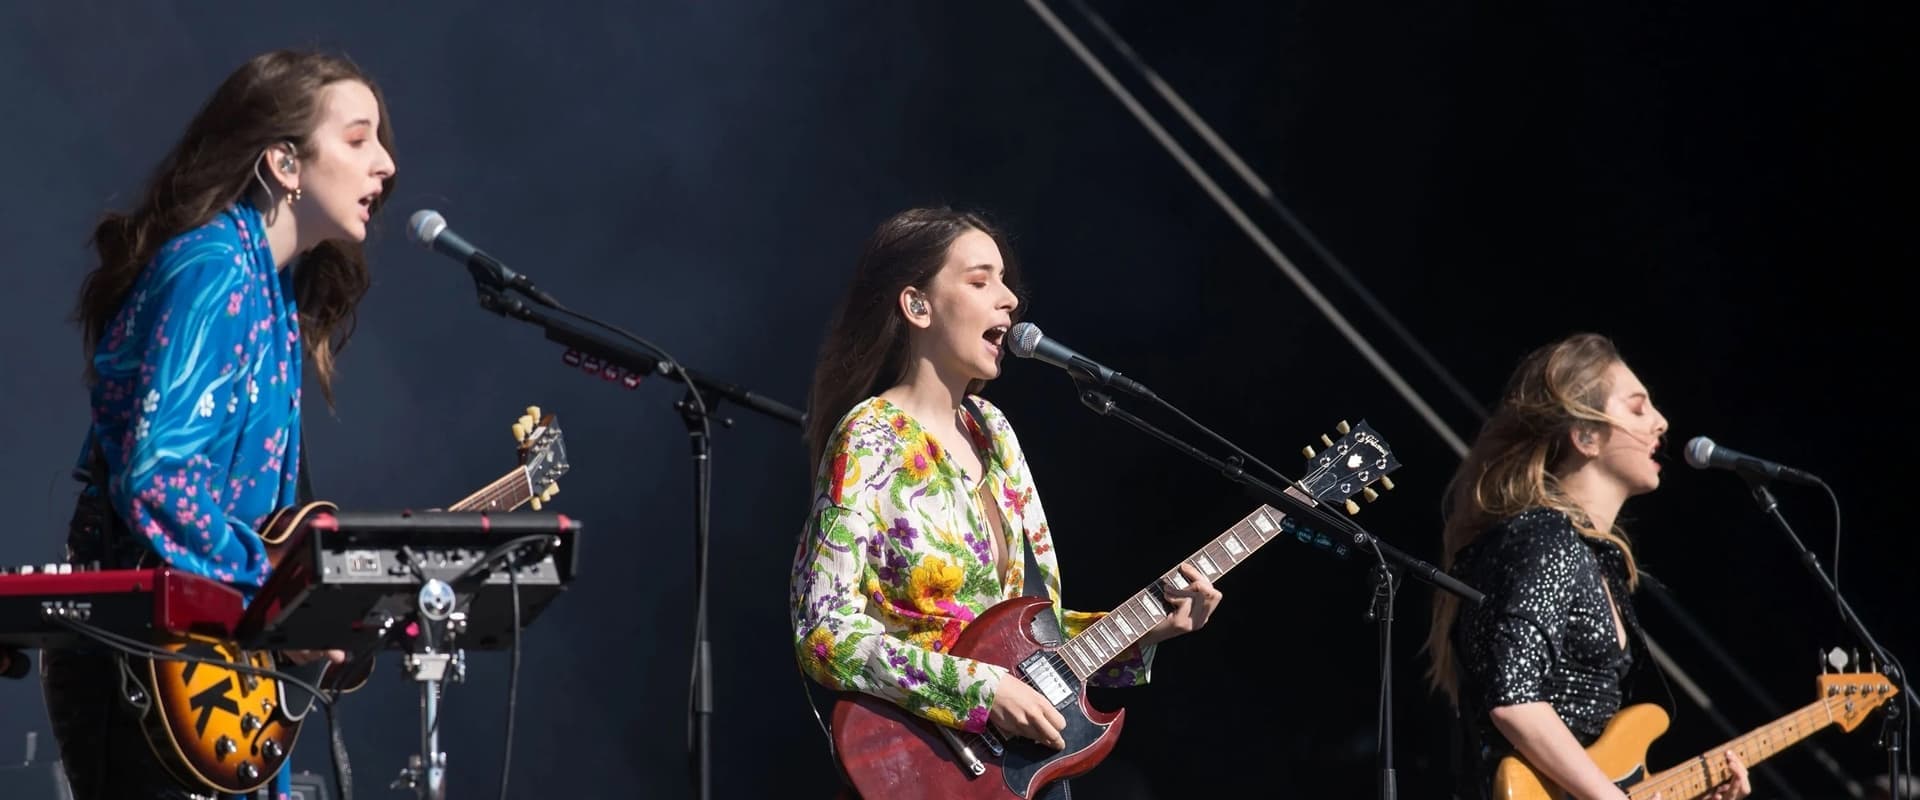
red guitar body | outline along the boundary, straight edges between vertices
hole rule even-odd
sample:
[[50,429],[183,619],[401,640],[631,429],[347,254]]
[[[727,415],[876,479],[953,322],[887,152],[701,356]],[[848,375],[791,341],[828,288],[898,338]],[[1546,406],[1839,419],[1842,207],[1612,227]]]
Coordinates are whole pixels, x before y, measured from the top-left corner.
[[1090,771],[1111,752],[1123,727],[1124,711],[1100,712],[1089,706],[1078,681],[1058,659],[1048,658],[1057,643],[1045,643],[1033,632],[1036,618],[1044,630],[1052,631],[1051,605],[1045,598],[1025,597],[996,604],[967,626],[950,652],[954,655],[1010,668],[1017,680],[1025,664],[1041,670],[1048,660],[1075,691],[1056,707],[1067,720],[1066,747],[1059,751],[1025,740],[1003,740],[953,731],[985,768],[979,775],[971,775],[934,723],[908,713],[896,704],[862,693],[841,693],[832,710],[832,734],[839,764],[848,783],[866,800],[994,800],[1041,798],[1055,782]]

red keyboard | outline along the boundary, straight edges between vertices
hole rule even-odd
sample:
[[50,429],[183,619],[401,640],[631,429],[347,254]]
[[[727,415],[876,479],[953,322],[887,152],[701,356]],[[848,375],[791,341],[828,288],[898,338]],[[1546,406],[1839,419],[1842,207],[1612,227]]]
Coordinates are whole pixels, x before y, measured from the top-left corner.
[[146,569],[0,574],[0,645],[21,648],[67,648],[86,643],[85,637],[59,622],[60,617],[81,621],[117,634],[149,642],[194,633],[228,640],[246,605],[239,591],[211,579],[166,568]]

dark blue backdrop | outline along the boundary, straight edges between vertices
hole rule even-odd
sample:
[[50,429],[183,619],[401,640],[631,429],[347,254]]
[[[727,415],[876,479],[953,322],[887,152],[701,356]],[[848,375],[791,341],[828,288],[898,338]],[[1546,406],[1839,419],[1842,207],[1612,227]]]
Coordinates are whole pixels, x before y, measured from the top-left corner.
[[[398,133],[399,188],[370,247],[377,281],[342,365],[337,409],[309,408],[311,463],[321,495],[364,509],[444,504],[513,465],[508,423],[529,403],[559,412],[574,459],[556,507],[588,521],[587,570],[528,636],[513,771],[516,797],[687,796],[684,718],[691,623],[690,473],[672,385],[656,381],[631,392],[568,368],[538,330],[482,313],[460,268],[404,241],[404,216],[424,207],[573,306],[637,330],[692,365],[800,406],[821,328],[866,233],[892,210],[940,201],[986,208],[1006,224],[1029,271],[1033,321],[1133,376],[1276,465],[1338,419],[1368,418],[1401,452],[1400,488],[1361,519],[1385,538],[1436,557],[1439,495],[1456,457],[1021,4],[699,3],[210,5],[76,2],[10,5],[1,11],[0,258],[11,278],[1,314],[6,526],[0,562],[45,561],[55,554],[72,498],[67,473],[86,419],[77,331],[66,321],[97,213],[123,206],[217,80],[255,51],[315,45],[348,52],[384,84]],[[1676,445],[1697,433],[1828,476],[1846,505],[1845,589],[1882,638],[1912,654],[1904,497],[1906,298],[1893,288],[1916,252],[1888,188],[1910,175],[1912,58],[1881,11],[1839,5],[1799,8],[1490,3],[1384,10],[1339,3],[1096,4],[1482,403],[1525,349],[1578,328],[1614,334],[1673,422]],[[1136,783],[1135,796],[1367,796],[1371,790],[1375,654],[1361,566],[1283,548],[1226,578],[1227,605],[1208,632],[1166,648],[1152,688],[1101,697],[1133,711],[1104,787]],[[738,411],[715,445],[716,786],[720,797],[827,796],[833,775],[792,663],[785,609],[787,571],[807,498],[807,467],[796,430]],[[1250,503],[1219,478],[1079,406],[1061,374],[1013,362],[992,392],[1019,425],[1054,522],[1075,607],[1110,605],[1245,512]],[[1675,445],[1665,489],[1628,507],[1643,557],[1777,702],[1810,702],[1816,647],[1846,641],[1831,609],[1729,476],[1681,469]],[[1396,639],[1402,797],[1438,797],[1444,768],[1443,710],[1417,682],[1428,593],[1416,584],[1402,596]],[[455,796],[490,796],[500,762],[505,658],[474,653],[471,677],[449,696],[446,729]],[[416,746],[417,696],[388,656],[379,679],[342,710],[362,797],[376,797]],[[1464,437],[1477,421],[1269,210],[1250,212]],[[1656,634],[1742,729],[1772,718],[1669,618],[1649,610]],[[35,685],[0,685],[0,745],[47,725]],[[1663,765],[1726,738],[1682,696],[1676,728],[1655,752]],[[1823,496],[1783,489],[1781,501],[1811,543],[1832,546]],[[1862,779],[1880,767],[1870,730],[1819,740]],[[1807,798],[1840,796],[1802,749],[1776,762]],[[295,761],[322,770],[325,750],[311,737]],[[1240,200],[1252,197],[1202,155]]]

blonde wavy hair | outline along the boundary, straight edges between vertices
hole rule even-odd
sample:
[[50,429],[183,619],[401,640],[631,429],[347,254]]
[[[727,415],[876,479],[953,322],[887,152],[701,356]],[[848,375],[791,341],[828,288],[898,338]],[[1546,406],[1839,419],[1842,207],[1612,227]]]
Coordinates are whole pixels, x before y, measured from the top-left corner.
[[[1458,553],[1492,525],[1532,508],[1546,507],[1565,513],[1582,536],[1613,543],[1624,553],[1630,587],[1637,587],[1638,569],[1628,541],[1617,527],[1599,531],[1583,511],[1563,490],[1554,471],[1570,453],[1572,435],[1577,431],[1609,429],[1615,423],[1604,411],[1611,390],[1606,371],[1621,359],[1614,344],[1604,336],[1582,332],[1535,350],[1524,358],[1510,378],[1499,403],[1449,483],[1445,504],[1442,569],[1452,570]],[[1426,649],[1430,656],[1428,681],[1458,709],[1459,677],[1450,636],[1459,611],[1458,599],[1448,593],[1437,594]]]

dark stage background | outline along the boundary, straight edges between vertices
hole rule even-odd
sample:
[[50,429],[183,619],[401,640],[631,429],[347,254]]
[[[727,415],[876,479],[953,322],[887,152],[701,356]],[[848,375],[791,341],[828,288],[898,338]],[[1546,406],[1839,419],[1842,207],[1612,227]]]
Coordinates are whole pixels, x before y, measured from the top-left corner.
[[[83,242],[97,213],[124,206],[218,79],[257,50],[312,45],[347,51],[384,83],[398,132],[399,186],[372,244],[376,282],[343,363],[337,409],[309,408],[311,462],[320,494],[361,510],[444,504],[513,465],[508,423],[530,402],[560,413],[574,458],[555,507],[587,521],[586,572],[527,636],[511,786],[516,797],[687,797],[684,716],[692,620],[690,478],[675,385],[655,380],[631,392],[569,368],[537,329],[481,312],[459,267],[404,240],[404,217],[425,207],[563,300],[657,341],[688,364],[800,406],[818,338],[865,234],[907,205],[948,202],[987,209],[1009,228],[1030,279],[1030,319],[1080,350],[1127,372],[1278,467],[1298,469],[1297,448],[1341,419],[1369,419],[1407,464],[1362,523],[1411,551],[1437,559],[1440,494],[1456,455],[1021,3],[220,4],[10,3],[1,11],[0,256],[10,280],[4,302],[4,562],[42,562],[56,555],[74,488],[66,476],[86,420],[77,332],[65,319],[90,258]],[[1640,602],[1656,637],[1743,731],[1812,700],[1818,648],[1853,644],[1813,582],[1729,474],[1685,469],[1679,445],[1698,434],[1826,476],[1844,504],[1843,588],[1880,638],[1918,663],[1904,465],[1909,447],[1910,230],[1912,27],[1886,4],[1258,4],[1095,4],[1395,316],[1483,404],[1524,350],[1577,329],[1613,335],[1673,423],[1666,486],[1626,510],[1643,559],[1767,695],[1758,700],[1651,598]],[[1376,654],[1363,564],[1279,543],[1223,581],[1228,602],[1206,632],[1165,647],[1153,687],[1100,696],[1131,711],[1117,756],[1083,785],[1083,797],[1372,796]],[[718,797],[827,797],[834,775],[793,665],[785,612],[788,569],[808,496],[798,431],[738,410],[714,443],[715,786]],[[1217,475],[1080,406],[1061,372],[1012,359],[991,393],[1018,425],[1055,525],[1072,606],[1106,608],[1246,512],[1251,503]],[[1056,8],[1463,439],[1478,419],[1295,235],[1198,144],[1067,4]],[[1446,755],[1443,706],[1418,681],[1429,591],[1409,583],[1394,636],[1401,797],[1440,798]],[[445,708],[454,797],[491,796],[497,783],[507,674],[504,654],[479,652]],[[376,797],[417,746],[417,694],[388,655],[375,682],[342,709],[361,797]],[[0,759],[47,723],[36,685],[0,685]],[[1682,694],[1676,724],[1653,758],[1663,767],[1728,737]],[[1883,770],[1874,723],[1814,740],[1862,782]],[[1834,536],[1826,497],[1788,485],[1778,497],[1805,539],[1828,559]],[[1802,798],[1847,796],[1803,747],[1772,762]],[[310,733],[296,763],[324,771],[323,737]]]

